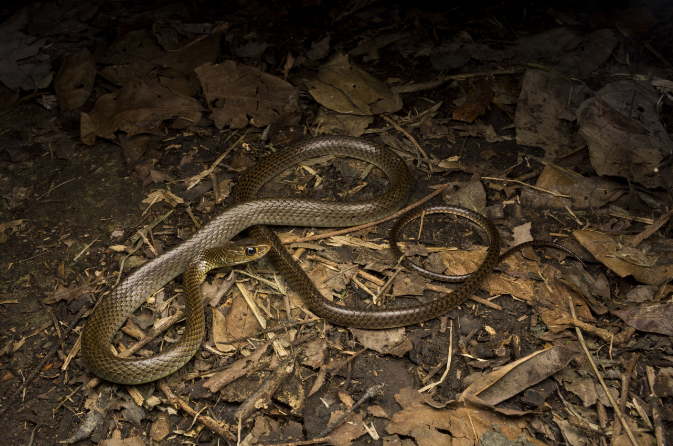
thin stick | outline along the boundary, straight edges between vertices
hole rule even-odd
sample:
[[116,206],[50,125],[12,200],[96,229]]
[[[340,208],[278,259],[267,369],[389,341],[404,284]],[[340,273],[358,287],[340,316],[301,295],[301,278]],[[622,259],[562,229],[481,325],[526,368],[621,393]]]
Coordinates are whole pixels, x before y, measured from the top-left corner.
[[283,244],[287,244],[305,242],[324,239],[357,231],[377,225],[390,220],[395,219],[413,209],[425,203],[449,187],[449,183],[443,185],[424,198],[389,216],[376,221],[353,227],[327,233],[300,238],[283,240]]
[[[622,425],[626,432],[633,446],[639,446],[630,428],[627,424],[620,409],[609,390],[597,368],[585,343],[581,330],[576,326],[576,333],[582,347],[595,373],[613,407],[614,411],[618,416]],[[576,320],[576,316],[572,296],[568,296],[572,318]]]
[[449,339],[450,337],[449,351],[447,359],[447,365],[445,371],[439,381],[425,386],[418,391],[420,393],[429,390],[442,383],[443,383],[447,376],[450,368],[452,356],[452,345],[453,341],[452,332],[452,322],[451,320]]
[[[192,188],[198,184],[202,179],[214,172],[215,169],[222,160],[230,153],[232,149],[236,147],[241,140],[247,135],[247,131],[246,134],[242,135],[237,142],[232,145],[212,164],[210,168],[206,169],[200,173],[196,175],[189,180],[189,185],[186,190],[188,190]],[[215,189],[215,183],[214,186]]]
[[349,409],[340,417],[332,423],[323,431],[317,435],[318,438],[325,437],[338,425],[349,415],[354,411],[367,400],[377,394],[384,386],[384,384],[379,384],[368,389],[366,393]]
[[179,407],[186,412],[192,417],[196,417],[207,427],[222,438],[229,441],[235,441],[236,439],[234,435],[229,432],[226,428],[221,425],[222,424],[227,425],[223,422],[219,422],[208,416],[199,414],[186,403],[175,395],[167,384],[164,379],[158,380],[158,387],[161,389],[173,406]]
[[3,402],[4,406],[0,411],[0,417],[11,407],[16,408],[12,403],[17,396],[22,393],[40,372],[45,365],[52,357],[60,347],[61,343],[64,341],[74,328],[84,314],[89,308],[85,305],[77,314],[57,342],[56,342],[33,370],[20,387],[8,398]]
[[537,190],[544,193],[550,194],[556,197],[571,198],[571,195],[560,194],[534,186],[519,180],[513,179],[507,179],[492,177],[482,177],[482,179],[489,180],[501,181],[512,182]]
[[390,124],[397,130],[405,135],[414,146],[418,149],[425,161],[430,171],[433,172],[432,166],[429,159],[427,155],[413,136],[411,135],[398,124],[394,121],[388,116],[383,116],[383,119],[387,121]]
[[293,442],[285,443],[272,443],[268,446],[303,446],[321,443],[328,442],[331,438],[328,436],[324,437],[310,440],[305,440]]

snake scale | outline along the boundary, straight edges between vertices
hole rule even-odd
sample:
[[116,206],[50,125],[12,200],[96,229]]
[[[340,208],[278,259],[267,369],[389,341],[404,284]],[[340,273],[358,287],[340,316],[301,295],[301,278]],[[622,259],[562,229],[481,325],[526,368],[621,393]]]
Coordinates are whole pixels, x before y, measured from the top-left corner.
[[[358,310],[335,304],[324,299],[312,282],[284,247],[276,235],[264,225],[323,227],[344,227],[362,224],[390,215],[405,203],[410,193],[411,178],[405,162],[391,150],[359,139],[339,136],[330,136],[307,140],[262,159],[246,173],[236,186],[233,205],[215,218],[182,244],[145,264],[129,276],[109,294],[103,297],[90,316],[82,334],[81,343],[82,354],[91,371],[107,380],[123,384],[137,384],[153,381],[171,374],[190,360],[201,344],[205,330],[204,310],[198,290],[199,279],[211,265],[220,261],[223,254],[216,250],[203,256],[203,251],[222,246],[245,229],[255,238],[268,241],[268,255],[292,288],[300,294],[311,311],[334,324],[362,328],[389,328],[418,323],[438,316],[460,304],[473,294],[498,261],[500,248],[499,234],[492,222],[476,212],[457,206],[443,206],[440,212],[458,215],[474,222],[485,230],[490,241],[486,256],[481,266],[452,293],[425,304],[393,309]],[[286,169],[304,160],[327,155],[346,156],[370,162],[381,169],[390,179],[388,192],[378,197],[360,202],[327,202],[316,200],[285,198],[254,198],[262,185]],[[121,358],[113,354],[110,348],[114,335],[133,312],[153,293],[184,272],[192,259],[200,255],[206,266],[184,280],[194,290],[186,293],[186,324],[182,338],[170,348],[148,358]],[[421,214],[413,213],[399,221],[394,232]]]

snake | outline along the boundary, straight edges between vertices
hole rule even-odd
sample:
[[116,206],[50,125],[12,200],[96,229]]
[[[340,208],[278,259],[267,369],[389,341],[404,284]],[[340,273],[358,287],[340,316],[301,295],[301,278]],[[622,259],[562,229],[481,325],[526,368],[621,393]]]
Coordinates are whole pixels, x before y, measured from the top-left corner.
[[[89,317],[81,335],[81,353],[90,370],[102,379],[121,384],[140,384],[164,378],[179,369],[192,358],[200,346],[205,334],[205,318],[199,285],[206,272],[216,267],[249,261],[266,254],[289,284],[303,299],[310,311],[333,324],[355,328],[378,329],[398,327],[423,322],[445,313],[463,302],[475,292],[500,259],[500,237],[497,229],[491,221],[477,212],[455,205],[443,205],[440,210],[426,209],[425,213],[446,213],[465,218],[483,228],[489,238],[487,253],[478,269],[468,276],[451,276],[466,279],[454,291],[428,303],[392,309],[359,309],[343,306],[325,299],[276,235],[267,225],[322,227],[345,227],[368,223],[392,214],[407,201],[411,188],[411,176],[405,162],[393,150],[357,138],[342,136],[326,136],[303,141],[263,158],[245,173],[236,186],[233,196],[234,204],[205,225],[185,242],[144,264],[99,301]],[[390,181],[389,189],[380,196],[356,202],[332,202],[299,198],[256,198],[258,191],[268,181],[299,162],[330,155],[351,157],[369,162],[382,170]],[[147,358],[122,358],[113,353],[111,346],[114,336],[131,314],[145,302],[147,298],[185,271],[184,285],[186,323],[182,337],[170,348]],[[400,254],[396,241],[400,228],[423,214],[412,212],[407,214],[394,226],[391,237],[393,252]],[[247,229],[252,241],[231,242],[232,238]]]

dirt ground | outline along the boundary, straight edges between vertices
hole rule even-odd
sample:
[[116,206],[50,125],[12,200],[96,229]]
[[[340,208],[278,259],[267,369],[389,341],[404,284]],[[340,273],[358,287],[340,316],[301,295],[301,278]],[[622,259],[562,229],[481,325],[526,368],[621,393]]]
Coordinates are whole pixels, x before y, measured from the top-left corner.
[[[0,445],[290,444],[379,445],[640,445],[673,443],[673,246],[670,217],[673,209],[673,7],[667,2],[537,3],[459,2],[292,1],[286,2],[64,2],[3,5],[0,19],[0,221]],[[161,381],[135,386],[115,385],[92,375],[80,353],[80,334],[96,304],[137,267],[176,246],[233,203],[235,184],[256,162],[306,138],[347,134],[391,148],[406,162],[413,180],[409,206],[433,194],[428,204],[454,203],[484,214],[497,225],[504,249],[534,239],[561,243],[582,260],[550,247],[522,250],[499,263],[474,296],[436,319],[391,330],[362,330],[338,326],[316,317],[267,260],[211,271],[202,286],[207,333],[193,360]],[[325,297],[350,307],[392,309],[442,299],[457,285],[428,279],[400,267],[387,242],[392,220],[336,236],[333,228],[274,227]],[[298,197],[327,201],[359,201],[382,195],[391,183],[382,171],[360,160],[327,157],[300,163],[263,186],[259,197]],[[445,215],[428,215],[402,232],[403,249],[413,262],[434,273],[467,274],[479,267],[489,240],[479,226]],[[151,296],[111,341],[115,351],[147,357],[171,347],[184,332],[182,276]],[[255,409],[240,417],[251,397]]]

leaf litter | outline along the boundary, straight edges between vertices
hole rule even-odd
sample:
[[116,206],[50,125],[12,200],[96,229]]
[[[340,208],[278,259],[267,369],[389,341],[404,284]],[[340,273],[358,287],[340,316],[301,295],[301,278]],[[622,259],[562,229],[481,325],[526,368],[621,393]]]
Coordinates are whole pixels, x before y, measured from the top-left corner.
[[[9,279],[0,281],[0,306],[10,323],[0,334],[0,386],[14,394],[26,368],[35,368],[42,378],[25,380],[28,396],[13,414],[10,436],[26,436],[33,422],[35,443],[88,440],[106,445],[195,442],[239,442],[246,445],[329,441],[333,445],[536,444],[648,444],[670,440],[673,353],[671,319],[670,250],[672,85],[660,41],[669,31],[658,23],[667,14],[644,7],[584,14],[533,8],[528,13],[547,19],[548,30],[526,36],[509,31],[504,10],[492,9],[480,29],[454,23],[451,15],[357,3],[337,14],[314,5],[317,14],[332,15],[332,28],[304,35],[307,29],[290,25],[294,13],[314,2],[265,9],[256,3],[236,6],[241,14],[198,15],[199,5],[166,4],[152,9],[142,4],[115,11],[116,37],[110,43],[98,33],[110,26],[111,10],[75,2],[22,8],[0,25],[6,59],[1,71],[0,109],[5,125],[0,191],[7,223],[0,228]],[[202,287],[209,304],[207,336],[193,361],[160,383],[128,388],[97,383],[78,358],[80,329],[93,300],[134,267],[185,239],[228,202],[230,187],[257,159],[302,136],[334,133],[359,136],[389,145],[405,159],[417,178],[413,201],[441,187],[442,202],[473,208],[495,220],[507,246],[534,238],[559,241],[581,255],[586,267],[552,250],[525,251],[502,261],[474,297],[438,320],[391,330],[344,329],[316,318],[265,259],[235,275],[223,274]],[[382,226],[291,246],[324,297],[340,304],[374,307],[425,303],[452,288],[401,269],[392,255]],[[433,272],[464,274],[476,269],[484,255],[485,239],[478,228],[432,217],[405,233],[402,242],[410,259]],[[278,176],[273,193],[330,200],[373,197],[388,186],[381,174],[362,163],[326,158]],[[150,298],[111,343],[120,354],[147,356],[180,338],[183,315],[179,280]],[[109,214],[82,228],[71,223],[74,214],[94,210],[116,195],[134,198],[114,201]],[[90,200],[79,178],[87,171],[102,182]],[[39,346],[49,349],[40,368],[31,363]],[[35,324],[22,316],[40,311],[51,322]],[[331,230],[308,229],[291,237],[330,234]],[[131,221],[108,217],[125,205]],[[128,190],[152,184],[162,186],[135,196]],[[273,27],[253,29],[256,21],[270,16]],[[122,147],[118,161],[104,139]],[[39,170],[49,181],[40,183],[32,172]],[[96,224],[114,219],[106,233]],[[28,289],[45,292],[40,303]],[[73,332],[60,339],[73,317]],[[433,382],[428,395],[417,390]],[[66,178],[48,162],[58,162]],[[86,413],[73,422],[70,412]],[[457,324],[447,332],[448,317]]]

